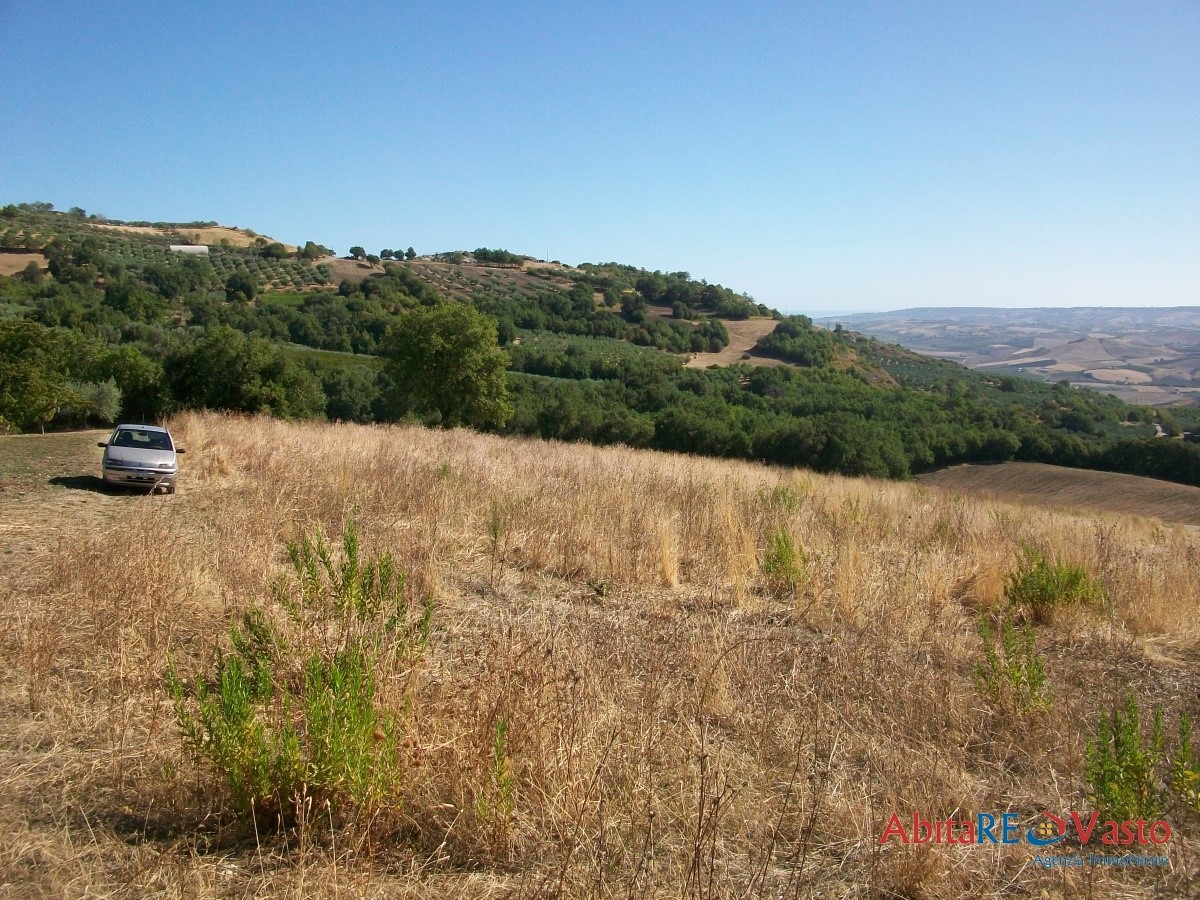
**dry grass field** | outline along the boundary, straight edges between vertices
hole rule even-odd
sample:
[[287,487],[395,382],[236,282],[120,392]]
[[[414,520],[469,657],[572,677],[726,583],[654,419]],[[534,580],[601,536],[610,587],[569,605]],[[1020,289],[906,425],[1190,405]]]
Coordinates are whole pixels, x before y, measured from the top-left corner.
[[917,476],[921,484],[947,491],[987,499],[1071,509],[1099,511],[1156,518],[1165,522],[1200,526],[1200,488],[1131,475],[1066,468],[1037,463],[1007,462],[1000,464],[954,466]]
[[341,280],[346,279],[356,283],[374,274],[381,274],[385,271],[381,265],[377,264],[373,265],[367,262],[333,256],[325,256],[316,260],[316,264],[326,266],[330,271],[330,280],[335,283],[340,283]]
[[[748,464],[415,428],[304,424],[190,413],[170,423],[187,452],[176,496],[106,495],[91,482],[95,435],[0,438],[0,512],[30,525],[0,559],[0,896],[209,897],[961,897],[1170,897],[1194,895],[1200,875],[1196,819],[1172,808],[1168,868],[1038,868],[1029,847],[879,845],[890,814],[944,817],[1015,811],[1026,828],[1043,810],[1087,809],[1081,754],[1100,713],[1132,688],[1144,706],[1200,715],[1200,544],[1195,534],[1141,517],[1085,516],[953,496],[917,485],[827,477]],[[319,809],[302,831],[235,819],[215,774],[195,761],[178,732],[164,677],[171,661],[184,674],[211,673],[232,619],[253,603],[276,615],[271,589],[289,571],[284,542],[319,529],[334,537],[352,519],[368,552],[389,548],[408,574],[408,591],[435,604],[426,653],[381,695],[402,724],[395,752],[403,780],[387,808],[368,821],[344,822]],[[1023,542],[1087,567],[1109,592],[1105,609],[1067,609],[1036,631],[1053,698],[1049,710],[1017,713],[982,696],[972,674],[984,656],[975,617],[997,605]],[[803,553],[786,583],[766,563],[766,549],[785,534]]]
[[[195,244],[216,245],[226,240],[233,247],[252,247],[260,237],[269,243],[275,242],[270,238],[256,233],[252,234],[240,228],[221,226],[176,228],[172,227],[122,225],[88,222],[88,226],[119,232],[160,236],[168,236]],[[283,244],[291,253],[298,249],[293,245]]]

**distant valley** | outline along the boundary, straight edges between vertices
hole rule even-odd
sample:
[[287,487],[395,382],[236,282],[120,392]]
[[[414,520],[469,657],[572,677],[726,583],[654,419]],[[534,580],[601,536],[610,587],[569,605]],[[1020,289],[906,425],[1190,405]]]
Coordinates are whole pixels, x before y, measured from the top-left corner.
[[998,375],[1018,375],[1051,382],[1066,380],[1116,396],[1132,404],[1155,406],[1200,406],[1200,307],[1136,308],[1079,307],[1075,308],[919,308],[880,313],[851,314],[817,319],[819,324],[832,328],[837,324],[872,337]]

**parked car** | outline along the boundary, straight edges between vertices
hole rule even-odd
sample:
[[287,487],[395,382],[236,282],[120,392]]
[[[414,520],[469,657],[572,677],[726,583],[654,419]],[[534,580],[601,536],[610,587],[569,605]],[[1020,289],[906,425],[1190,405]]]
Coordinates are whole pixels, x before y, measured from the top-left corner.
[[151,491],[161,487],[170,495],[175,491],[177,472],[177,455],[185,452],[183,448],[176,447],[168,430],[158,426],[139,424],[119,424],[107,442],[99,442],[98,446],[105,449],[102,460],[102,474],[105,484],[148,487]]

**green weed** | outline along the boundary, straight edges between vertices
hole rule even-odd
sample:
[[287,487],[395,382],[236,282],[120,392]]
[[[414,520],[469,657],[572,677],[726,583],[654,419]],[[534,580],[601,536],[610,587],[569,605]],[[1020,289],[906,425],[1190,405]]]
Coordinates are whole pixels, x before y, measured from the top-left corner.
[[279,825],[299,820],[313,804],[348,815],[373,813],[392,796],[401,776],[397,761],[398,717],[379,700],[378,677],[420,654],[428,637],[433,607],[428,600],[414,622],[405,593],[405,576],[388,553],[367,561],[361,556],[356,528],[349,524],[343,530],[341,552],[336,556],[320,534],[287,546],[295,578],[277,584],[274,597],[291,626],[273,621],[267,610],[252,606],[230,630],[231,654],[220,653],[211,679],[196,678],[190,690],[172,666],[167,675],[178,724],[186,743],[221,776],[234,807],[260,824],[274,816]]
[[1005,597],[1010,607],[1027,609],[1036,623],[1048,623],[1056,610],[1074,604],[1101,605],[1108,599],[1103,587],[1081,566],[1060,560],[1052,560],[1035,547],[1024,545],[1021,563],[1017,569],[1009,573],[1006,580]]
[[1137,701],[1131,690],[1127,696],[1123,711],[1116,707],[1111,714],[1103,711],[1096,731],[1087,744],[1084,760],[1084,774],[1089,786],[1089,799],[1095,809],[1107,817],[1117,820],[1156,819],[1162,811],[1166,793],[1159,787],[1155,774],[1163,755],[1162,709],[1156,706],[1152,731],[1148,740],[1142,737]]
[[1180,742],[1178,750],[1171,760],[1171,787],[1180,800],[1196,812],[1200,814],[1200,757],[1194,755],[1191,741],[1192,725],[1189,717],[1183,712],[1179,724]]
[[1046,679],[1043,659],[1036,649],[1032,627],[1026,625],[1019,634],[1008,619],[1002,619],[999,646],[998,650],[993,629],[986,617],[980,617],[978,627],[983,644],[985,659],[976,669],[976,679],[981,691],[993,701],[1023,712],[1038,709],[1047,709],[1052,702]]
[[790,534],[784,528],[771,533],[762,559],[761,568],[771,590],[777,594],[794,594],[808,579],[808,568],[807,557],[802,546],[796,544]]

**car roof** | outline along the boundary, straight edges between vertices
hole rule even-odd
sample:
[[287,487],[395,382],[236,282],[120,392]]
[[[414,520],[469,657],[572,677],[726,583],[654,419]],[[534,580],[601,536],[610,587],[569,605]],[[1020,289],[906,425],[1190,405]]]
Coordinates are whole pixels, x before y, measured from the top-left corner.
[[159,426],[130,423],[124,423],[116,426],[117,430],[124,429],[129,429],[149,431],[154,432],[169,433],[167,429]]

